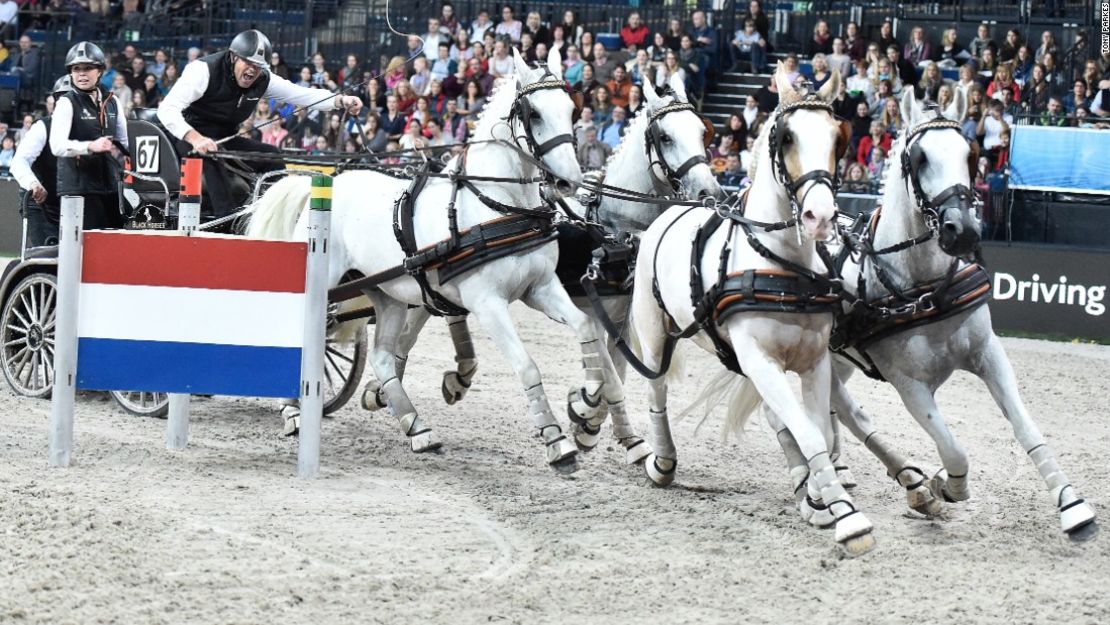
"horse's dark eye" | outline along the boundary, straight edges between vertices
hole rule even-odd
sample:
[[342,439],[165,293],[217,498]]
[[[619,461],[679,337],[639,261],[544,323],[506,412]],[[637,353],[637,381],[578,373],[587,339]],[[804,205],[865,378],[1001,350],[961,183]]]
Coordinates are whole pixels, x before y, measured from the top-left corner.
[[665,134],[663,134],[660,139],[662,143],[668,144],[673,142],[672,138],[669,135]]
[[540,114],[536,111],[532,111],[530,115],[530,119],[534,121],[539,121],[542,119]]
[[783,136],[782,143],[784,145],[791,145],[793,142],[793,135],[789,133],[787,133]]

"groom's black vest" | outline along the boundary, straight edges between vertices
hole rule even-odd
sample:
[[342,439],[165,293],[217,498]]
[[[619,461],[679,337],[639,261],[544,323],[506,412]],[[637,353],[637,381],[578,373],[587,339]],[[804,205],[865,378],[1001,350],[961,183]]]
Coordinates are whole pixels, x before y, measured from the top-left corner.
[[236,133],[241,123],[247,119],[255,110],[259,100],[267,90],[270,79],[269,73],[264,71],[248,89],[240,88],[233,73],[234,63],[232,55],[227,51],[203,57],[197,61],[207,64],[209,72],[209,80],[207,88],[202,96],[187,107],[183,112],[184,119],[198,132],[207,137],[218,140]]

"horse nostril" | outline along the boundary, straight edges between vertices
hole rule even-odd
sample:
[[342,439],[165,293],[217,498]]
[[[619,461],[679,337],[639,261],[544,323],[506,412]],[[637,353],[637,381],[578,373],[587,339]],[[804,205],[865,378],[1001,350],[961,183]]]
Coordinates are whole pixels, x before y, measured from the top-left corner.
[[697,199],[700,200],[708,198],[711,194],[706,190],[701,190],[697,195]]
[[959,230],[958,225],[954,222],[949,221],[944,223],[942,227],[948,233],[953,234],[957,234]]
[[556,191],[563,195],[570,195],[573,191],[573,185],[569,181],[563,180],[559,180],[555,182],[555,187]]
[[810,210],[806,209],[802,214],[803,220],[808,221],[814,221],[817,219],[815,214]]

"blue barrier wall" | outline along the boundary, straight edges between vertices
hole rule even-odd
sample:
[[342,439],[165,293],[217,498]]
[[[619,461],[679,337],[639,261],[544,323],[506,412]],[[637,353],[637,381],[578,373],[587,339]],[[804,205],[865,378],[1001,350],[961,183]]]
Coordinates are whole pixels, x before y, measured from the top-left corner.
[[1011,189],[1084,193],[1110,193],[1110,131],[1090,129],[1012,125],[1009,185]]

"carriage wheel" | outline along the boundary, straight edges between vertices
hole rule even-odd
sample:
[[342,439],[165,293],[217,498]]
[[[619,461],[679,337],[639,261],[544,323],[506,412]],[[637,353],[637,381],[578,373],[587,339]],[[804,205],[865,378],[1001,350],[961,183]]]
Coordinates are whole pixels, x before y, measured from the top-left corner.
[[351,341],[340,342],[328,337],[325,349],[324,372],[325,391],[324,414],[332,414],[344,406],[358,389],[366,364],[368,349],[367,326],[363,324]]
[[50,395],[54,381],[54,335],[56,318],[57,298],[56,277],[47,273],[35,273],[23,279],[10,293],[3,307],[2,317],[3,329],[1,333],[3,372],[6,379],[16,393],[30,397],[46,397]]
[[169,399],[168,394],[136,391],[111,391],[110,393],[117,403],[129,414],[142,417],[164,418],[168,415]]

